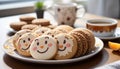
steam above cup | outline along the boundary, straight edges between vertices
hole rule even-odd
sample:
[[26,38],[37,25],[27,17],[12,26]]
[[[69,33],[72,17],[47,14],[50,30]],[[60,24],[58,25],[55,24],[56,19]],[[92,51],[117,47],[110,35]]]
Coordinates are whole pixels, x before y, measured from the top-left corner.
[[117,25],[118,21],[117,23],[117,20],[113,19],[89,19],[91,20],[87,20],[86,27],[86,28],[91,30],[94,34],[95,36],[100,37],[109,37],[114,35]]

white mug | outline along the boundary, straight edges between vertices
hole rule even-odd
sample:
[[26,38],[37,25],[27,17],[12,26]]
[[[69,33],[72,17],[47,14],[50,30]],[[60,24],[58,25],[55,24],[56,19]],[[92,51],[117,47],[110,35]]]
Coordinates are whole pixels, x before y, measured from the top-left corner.
[[[75,21],[78,16],[80,18],[84,16],[85,12],[85,11],[84,7],[80,5],[79,7],[76,3],[66,3],[68,4],[64,3],[57,3],[53,5],[51,11],[52,9],[53,13],[50,12],[54,17],[58,24],[59,25],[65,25],[74,26]],[[49,10],[48,9],[48,11],[49,11]],[[82,11],[82,12],[81,13],[81,11]]]

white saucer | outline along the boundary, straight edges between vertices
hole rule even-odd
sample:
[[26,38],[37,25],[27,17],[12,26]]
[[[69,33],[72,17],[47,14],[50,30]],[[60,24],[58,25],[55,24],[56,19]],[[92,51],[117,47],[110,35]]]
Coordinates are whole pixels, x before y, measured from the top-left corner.
[[109,37],[99,37],[100,39],[105,40],[111,40],[116,39],[120,39],[120,28],[119,26],[116,30],[114,35]]

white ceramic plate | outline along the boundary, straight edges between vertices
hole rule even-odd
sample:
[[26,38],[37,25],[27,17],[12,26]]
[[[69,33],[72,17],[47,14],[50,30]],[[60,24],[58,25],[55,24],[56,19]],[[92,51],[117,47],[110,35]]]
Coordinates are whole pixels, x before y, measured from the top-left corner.
[[76,62],[87,59],[95,55],[102,50],[102,49],[104,45],[102,41],[103,40],[98,39],[100,38],[95,37],[95,49],[91,51],[91,52],[86,55],[76,58],[69,59],[63,60],[38,60],[34,59],[31,57],[24,57],[20,55],[16,52],[14,47],[12,43],[12,38],[8,39],[3,46],[4,47],[2,47],[6,54],[7,54],[12,57],[23,61],[35,63],[46,64],[62,64]]
[[100,39],[105,40],[111,40],[116,39],[120,39],[120,28],[119,26],[116,30],[114,35],[109,37],[99,37]]

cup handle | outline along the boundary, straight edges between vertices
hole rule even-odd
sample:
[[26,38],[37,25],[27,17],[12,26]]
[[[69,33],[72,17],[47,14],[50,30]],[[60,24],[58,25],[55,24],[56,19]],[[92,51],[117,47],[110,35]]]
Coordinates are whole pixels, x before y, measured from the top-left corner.
[[85,14],[86,11],[84,7],[85,6],[79,5],[78,4],[77,9],[76,18],[82,18]]

